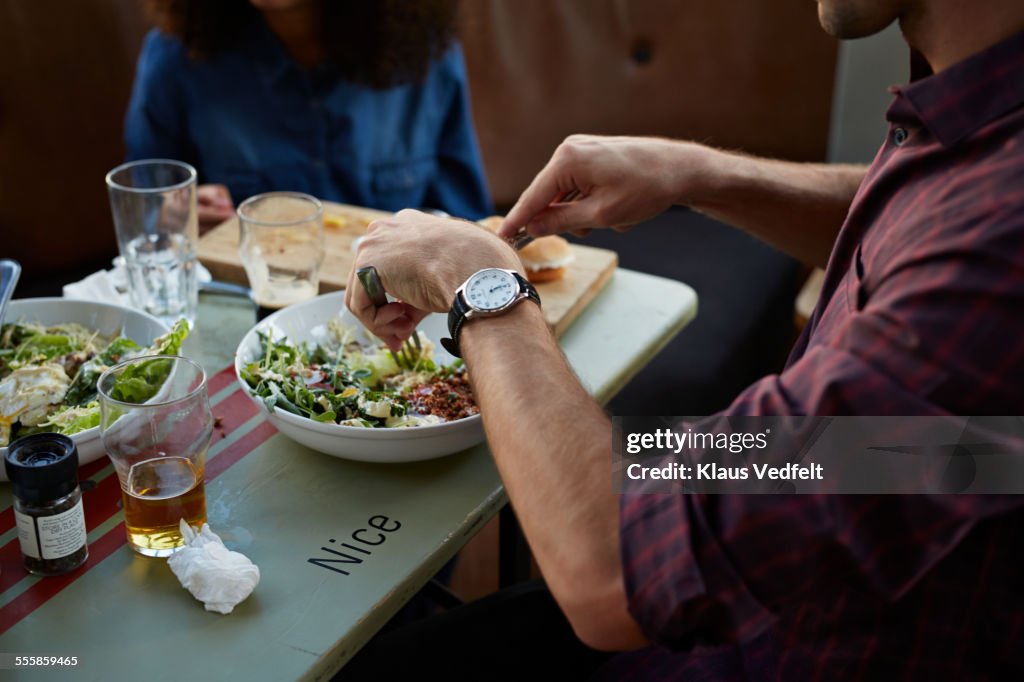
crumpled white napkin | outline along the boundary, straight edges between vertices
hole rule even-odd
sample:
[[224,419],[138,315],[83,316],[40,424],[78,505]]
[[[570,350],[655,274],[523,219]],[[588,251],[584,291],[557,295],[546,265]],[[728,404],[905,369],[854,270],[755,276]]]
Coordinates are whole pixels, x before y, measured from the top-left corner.
[[228,614],[251,594],[259,582],[260,574],[258,567],[243,554],[227,549],[220,538],[204,523],[199,533],[182,519],[180,527],[186,545],[168,558],[168,564],[182,585],[197,599],[204,603],[206,610]]
[[[127,272],[123,258],[118,257],[113,260],[113,267],[109,270],[100,270],[91,274],[79,281],[68,284],[63,287],[63,297],[68,299],[87,300],[132,307],[128,290],[128,281]],[[212,277],[209,271],[201,264],[197,262],[197,276],[200,283],[212,281]]]

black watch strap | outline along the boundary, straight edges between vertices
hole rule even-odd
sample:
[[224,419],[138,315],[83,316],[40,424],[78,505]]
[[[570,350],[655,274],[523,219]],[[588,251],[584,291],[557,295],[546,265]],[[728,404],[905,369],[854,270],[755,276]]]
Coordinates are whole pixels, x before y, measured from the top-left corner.
[[[459,341],[459,336],[466,319],[466,315],[470,309],[460,290],[455,297],[449,311],[447,320],[450,337],[441,339],[442,346],[452,355],[458,358],[462,357]],[[537,305],[541,305],[540,297],[534,286],[524,277],[517,272],[511,273],[519,283],[522,290],[527,294],[527,298],[534,301]]]
[[466,314],[469,309],[460,291],[455,297],[452,305],[448,313],[447,324],[449,332],[450,338],[442,338],[441,343],[445,350],[455,357],[461,358],[461,350],[458,344],[459,335],[462,327],[466,320]]

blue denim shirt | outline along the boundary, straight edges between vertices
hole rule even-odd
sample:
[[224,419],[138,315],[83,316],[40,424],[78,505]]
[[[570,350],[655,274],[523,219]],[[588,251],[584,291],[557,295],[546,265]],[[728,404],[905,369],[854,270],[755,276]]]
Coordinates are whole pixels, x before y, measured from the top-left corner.
[[197,168],[200,182],[227,184],[236,204],[254,194],[275,190],[303,191],[324,199],[394,211],[408,207],[437,207],[457,216],[477,219],[493,212],[470,114],[465,67],[458,45],[432,65],[424,82],[379,90],[343,80],[324,67],[307,71],[296,64],[267,26],[261,20],[243,29],[236,47],[219,51],[207,61],[190,60],[181,41],[154,30],[145,38],[126,119],[126,143],[129,160],[159,157],[188,161]]

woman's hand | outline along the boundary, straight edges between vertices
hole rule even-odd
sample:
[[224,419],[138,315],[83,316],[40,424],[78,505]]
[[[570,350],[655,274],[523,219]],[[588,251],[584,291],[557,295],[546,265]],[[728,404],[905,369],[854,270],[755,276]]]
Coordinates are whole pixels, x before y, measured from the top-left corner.
[[[436,217],[407,208],[391,217],[373,221],[361,242],[346,287],[346,304],[368,329],[396,351],[424,316],[431,312],[445,312],[451,307],[456,289],[471,275],[482,268],[496,267],[523,271],[519,258],[509,245],[475,224],[453,219]],[[358,269],[370,265],[375,267],[386,291],[398,300],[377,308],[371,303],[355,274]]]
[[201,234],[233,217],[235,213],[234,205],[229,191],[225,185],[219,184],[205,184],[197,186],[198,220]]

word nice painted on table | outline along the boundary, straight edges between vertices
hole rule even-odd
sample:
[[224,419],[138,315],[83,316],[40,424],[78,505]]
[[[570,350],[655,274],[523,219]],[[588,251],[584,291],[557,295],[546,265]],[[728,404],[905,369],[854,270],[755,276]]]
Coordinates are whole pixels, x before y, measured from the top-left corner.
[[330,538],[327,544],[319,549],[331,555],[326,557],[315,557],[307,559],[308,563],[345,575],[350,575],[350,570],[353,566],[361,564],[370,557],[377,548],[385,543],[389,536],[401,528],[401,523],[383,515],[374,515],[369,518],[365,527],[356,529],[346,539]]

